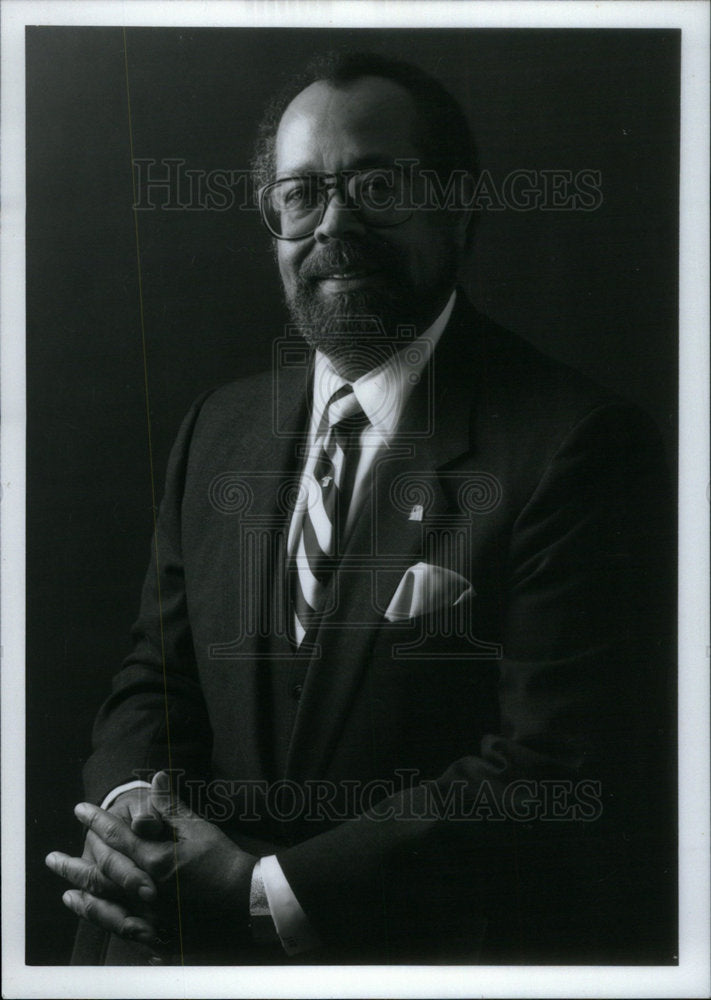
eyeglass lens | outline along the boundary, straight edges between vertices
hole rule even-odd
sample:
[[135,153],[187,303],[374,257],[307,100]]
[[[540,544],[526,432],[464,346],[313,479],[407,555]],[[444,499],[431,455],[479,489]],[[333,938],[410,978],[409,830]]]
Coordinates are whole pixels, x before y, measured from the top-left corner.
[[406,194],[403,173],[389,168],[370,171],[338,175],[321,175],[315,174],[280,179],[263,189],[261,203],[264,220],[271,232],[279,238],[293,239],[312,234],[320,222],[332,192],[336,189],[356,209],[367,224],[375,226],[393,226],[405,221],[413,214]]

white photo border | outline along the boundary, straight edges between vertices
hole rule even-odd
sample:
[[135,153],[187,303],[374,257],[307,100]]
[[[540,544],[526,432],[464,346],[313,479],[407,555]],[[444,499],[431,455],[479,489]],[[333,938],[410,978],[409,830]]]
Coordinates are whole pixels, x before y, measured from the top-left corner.
[[[0,347],[2,404],[1,471],[2,645],[3,997],[311,997],[315,996],[488,997],[704,997],[711,991],[709,956],[709,494],[709,289],[708,200],[709,152],[709,5],[703,0],[569,0],[423,2],[380,0],[293,0],[289,3],[174,0],[4,0],[0,14],[2,55],[1,160],[2,207]],[[679,307],[680,350],[679,457],[679,735],[680,757],[679,834],[680,949],[678,967],[439,966],[435,967],[210,967],[132,968],[42,967],[25,966],[24,803],[25,479],[24,28],[39,25],[284,27],[680,28],[682,33]]]

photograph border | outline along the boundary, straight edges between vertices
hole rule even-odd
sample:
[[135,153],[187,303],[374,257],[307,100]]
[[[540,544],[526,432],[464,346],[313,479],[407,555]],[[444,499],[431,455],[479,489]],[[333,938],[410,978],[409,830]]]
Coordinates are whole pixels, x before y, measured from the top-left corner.
[[[555,0],[427,2],[321,2],[314,0],[284,4],[135,0],[5,0],[0,11],[2,124],[0,173],[2,207],[0,349],[2,420],[0,488],[2,583],[2,696],[3,997],[228,997],[399,996],[642,997],[707,996],[711,984],[709,960],[709,533],[709,256],[708,252],[709,96],[709,5],[702,0],[571,0],[563,5]],[[678,967],[420,966],[416,967],[358,966],[122,968],[120,976],[111,968],[25,965],[25,773],[25,648],[25,280],[24,27],[37,24],[82,26],[237,27],[498,27],[681,28],[682,34],[679,302],[679,842],[680,946]]]

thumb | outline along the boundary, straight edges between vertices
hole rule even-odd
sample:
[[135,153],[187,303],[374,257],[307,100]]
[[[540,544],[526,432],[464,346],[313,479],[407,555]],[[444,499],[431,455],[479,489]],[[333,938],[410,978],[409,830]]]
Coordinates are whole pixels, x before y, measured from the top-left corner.
[[131,801],[131,793],[127,793],[127,797],[130,801],[130,823],[132,832],[143,839],[150,840],[161,840],[167,832],[162,819],[150,802],[150,792],[148,798],[143,795]]
[[132,818],[131,827],[132,832],[143,839],[150,840],[161,840],[167,831],[161,818],[153,812],[144,811],[137,814]]
[[160,816],[166,818],[190,818],[193,814],[189,807],[178,798],[171,788],[170,776],[164,771],[159,771],[153,776],[150,792],[150,801],[155,812]]

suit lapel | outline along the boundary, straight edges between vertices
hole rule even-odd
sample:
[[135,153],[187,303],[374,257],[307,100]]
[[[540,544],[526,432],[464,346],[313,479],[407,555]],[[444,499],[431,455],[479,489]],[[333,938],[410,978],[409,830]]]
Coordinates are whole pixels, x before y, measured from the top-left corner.
[[[210,659],[228,664],[227,674],[236,686],[232,696],[240,708],[240,718],[251,723],[236,730],[235,737],[239,741],[246,774],[268,776],[271,772],[270,670],[265,669],[265,656],[274,659],[291,657],[291,646],[279,626],[279,614],[284,608],[281,591],[285,574],[283,549],[290,516],[289,498],[297,492],[291,488],[298,480],[298,451],[308,422],[304,372],[285,370],[269,383],[270,391],[254,397],[252,408],[254,420],[227,457],[218,461],[222,469],[227,461],[246,488],[250,501],[233,526],[230,545],[225,545],[225,578],[234,578],[235,606],[240,609],[232,628],[238,639],[210,647]],[[246,547],[251,549],[253,557],[248,559]],[[244,568],[239,577],[235,578],[240,566]],[[252,619],[259,615],[256,629]],[[270,634],[267,642],[264,634],[268,628]]]
[[[290,655],[291,648],[282,626],[284,608],[285,549],[293,499],[296,495],[300,470],[300,449],[306,439],[308,401],[304,392],[305,379],[304,371],[278,371],[278,378],[272,382],[271,398],[255,400],[255,417],[251,432],[242,439],[236,461],[239,475],[249,489],[250,501],[243,514],[239,543],[252,545],[253,558],[249,563],[244,552],[232,564],[250,567],[247,577],[237,583],[242,594],[243,619],[239,649],[240,659],[255,661],[266,652],[271,656]],[[257,629],[243,627],[250,616],[248,608],[252,608],[251,615],[260,615]],[[270,650],[264,649],[260,634],[270,636]]]
[[[438,473],[471,450],[472,374],[470,363],[476,316],[463,302],[461,293],[454,314],[416,392],[410,397],[396,442],[375,468],[373,490],[355,525],[338,577],[337,624],[325,623],[316,636],[317,649],[307,673],[287,759],[287,775],[295,780],[325,774],[354,698],[363,679],[380,628],[389,627],[382,616],[406,568],[427,557],[423,549],[424,527],[451,512],[452,506]],[[423,505],[424,521],[409,519],[414,504]]]

